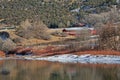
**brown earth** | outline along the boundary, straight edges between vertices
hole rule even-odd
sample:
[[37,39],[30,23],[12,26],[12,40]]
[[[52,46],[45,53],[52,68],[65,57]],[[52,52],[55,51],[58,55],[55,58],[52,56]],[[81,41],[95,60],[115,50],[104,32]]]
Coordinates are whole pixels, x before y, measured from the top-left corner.
[[72,54],[81,55],[85,54],[98,55],[116,55],[120,56],[120,51],[108,50],[89,50],[79,51],[75,51],[73,50],[60,47],[52,46],[48,46],[42,49],[36,49],[32,50],[35,55],[46,56],[58,55],[63,54]]
[[80,51],[73,51],[69,49],[67,49],[60,47],[53,46],[49,46],[39,49],[37,49],[33,48],[35,49],[31,48],[22,48],[20,47],[15,49],[11,51],[10,50],[8,54],[13,54],[26,55],[31,54],[37,56],[50,56],[54,55],[67,54],[72,54],[81,55],[85,54],[98,55],[116,55],[120,56],[120,52],[118,51],[114,51],[108,50],[104,51],[106,50],[94,50]]
[[[71,43],[73,41],[70,41],[70,42],[68,40],[68,39],[72,40],[70,39],[75,39],[75,38],[74,36],[60,37],[51,35],[51,39],[49,40],[33,39],[22,39],[22,42],[17,45],[21,45],[22,47],[19,47],[13,50],[9,51],[8,55],[9,53],[9,55],[12,54],[12,55],[14,54],[18,54],[22,55],[31,54],[38,56],[49,56],[63,54],[75,54],[80,55],[85,54],[100,55],[119,55],[120,57],[120,53],[119,51],[115,51],[107,50],[108,51],[100,50],[102,51],[94,50],[81,51],[79,50],[80,51],[75,51],[68,48],[67,49],[63,47],[55,46],[47,46],[50,44],[53,42],[53,43],[62,42],[62,41],[64,42],[63,45],[65,42],[65,40],[67,40],[66,43],[67,42]],[[46,47],[42,48],[34,48],[34,46],[31,47],[33,48],[24,48],[23,46],[29,46],[39,44],[43,44],[41,43],[46,43]],[[12,40],[13,39],[17,37],[19,36],[15,35],[15,32],[12,31],[9,32]],[[1,51],[0,52],[0,57],[4,57],[5,55],[5,53]],[[48,32],[50,33],[55,32],[57,31],[55,30],[49,30]],[[61,30],[63,29],[59,30],[59,31],[63,31]]]
[[5,53],[2,51],[0,51],[0,57],[5,57]]
[[[83,51],[75,52],[68,50],[63,50],[58,52],[56,51],[52,51],[52,50],[45,53],[41,52],[43,51],[38,50],[36,51],[34,52],[36,52],[35,55],[38,54],[36,55],[45,56],[50,56],[54,55],[67,54],[72,54],[81,55],[85,54],[98,55],[116,55],[120,56],[120,52],[118,51],[109,51],[111,50],[107,51],[102,50],[100,51],[95,50],[89,51]],[[44,49],[44,51],[45,51],[45,50]]]

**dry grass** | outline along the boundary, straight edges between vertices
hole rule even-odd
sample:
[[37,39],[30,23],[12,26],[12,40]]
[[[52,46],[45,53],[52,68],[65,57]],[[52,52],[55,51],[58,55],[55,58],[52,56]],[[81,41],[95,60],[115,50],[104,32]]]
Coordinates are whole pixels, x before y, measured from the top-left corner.
[[24,46],[37,44],[46,43],[50,43],[58,41],[62,41],[68,39],[72,39],[76,38],[72,36],[68,36],[64,38],[65,37],[61,37],[51,36],[51,39],[49,40],[36,39],[35,38],[31,39],[26,39],[23,41],[22,41],[21,45],[26,45]]
[[[62,41],[68,39],[73,39],[76,37],[68,35],[67,37],[53,36],[51,34],[51,39],[50,40],[46,40],[34,38],[26,39],[15,34],[17,33],[14,31],[9,31],[11,30],[7,31],[10,35],[10,39],[14,41],[14,40],[21,39],[21,40],[16,42],[16,41],[14,42],[18,45],[24,46],[37,44],[46,43],[50,43],[58,41]],[[55,29],[47,29],[46,33],[49,34],[50,34],[56,31]],[[58,29],[57,31],[62,32],[62,29]]]

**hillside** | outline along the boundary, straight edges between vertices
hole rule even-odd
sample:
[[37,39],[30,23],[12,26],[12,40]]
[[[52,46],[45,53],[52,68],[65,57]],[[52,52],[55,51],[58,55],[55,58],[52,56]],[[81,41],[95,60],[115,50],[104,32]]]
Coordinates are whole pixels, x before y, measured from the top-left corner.
[[[67,27],[74,23],[81,21],[81,18],[84,18],[84,15],[86,15],[90,13],[98,13],[106,11],[108,11],[110,6],[114,4],[118,4],[116,2],[116,0],[3,0],[1,1],[0,2],[0,19],[4,19],[4,21],[2,21],[2,23],[9,24],[19,25],[20,23],[21,22],[27,19],[31,19],[38,18],[42,20],[48,27],[53,27],[51,28],[58,27]],[[81,9],[77,12],[71,12],[71,10],[75,10],[73,9]]]

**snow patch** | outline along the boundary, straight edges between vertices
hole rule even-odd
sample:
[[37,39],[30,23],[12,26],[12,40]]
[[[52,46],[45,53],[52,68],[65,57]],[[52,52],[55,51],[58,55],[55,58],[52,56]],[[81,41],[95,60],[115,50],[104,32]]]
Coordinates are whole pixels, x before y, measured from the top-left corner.
[[82,55],[78,56],[80,55],[66,54],[62,54],[64,55],[57,55],[44,57],[36,56],[20,56],[14,57],[0,58],[0,60],[5,60],[14,59],[18,59],[33,60],[40,60],[41,61],[42,60],[55,62],[70,63],[92,63],[97,64],[97,63],[102,64],[106,63],[104,64],[120,64],[120,56],[110,55],[94,55],[88,54]]
[[88,54],[77,56],[79,55],[65,54],[63,55],[59,55],[44,57],[33,57],[35,58],[29,57],[25,57],[25,59],[30,60],[43,60],[55,62],[71,63],[99,63],[114,64],[120,64],[120,56],[108,55],[92,55]]

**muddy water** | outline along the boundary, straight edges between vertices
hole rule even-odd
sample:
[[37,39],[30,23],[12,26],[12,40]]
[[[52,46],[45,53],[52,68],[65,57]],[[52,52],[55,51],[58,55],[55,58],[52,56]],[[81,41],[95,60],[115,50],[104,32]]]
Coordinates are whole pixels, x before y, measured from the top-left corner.
[[1,60],[0,63],[0,80],[120,80],[120,65],[115,65],[99,64],[100,65],[87,64],[73,63],[75,64],[69,63],[70,64],[64,63],[53,62],[39,61],[23,60]]

